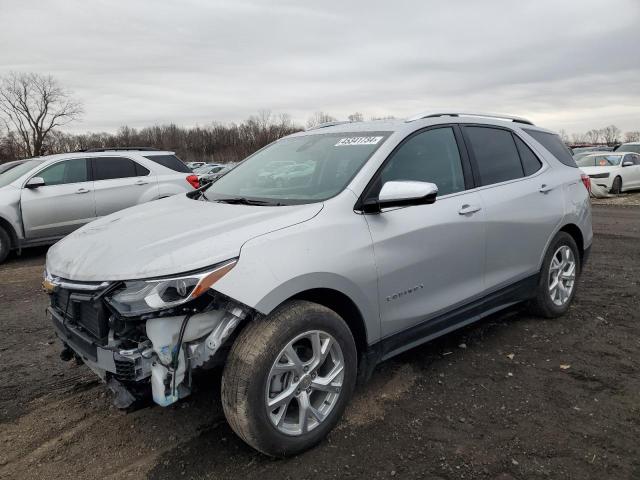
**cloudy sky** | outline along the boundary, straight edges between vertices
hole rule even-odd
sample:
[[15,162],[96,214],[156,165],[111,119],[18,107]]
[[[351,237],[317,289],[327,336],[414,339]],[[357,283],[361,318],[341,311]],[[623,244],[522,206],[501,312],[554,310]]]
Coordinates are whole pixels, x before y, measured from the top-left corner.
[[358,110],[368,116],[392,115],[400,117],[427,110],[454,109],[511,113],[529,117],[540,125],[575,132],[616,123],[623,131],[640,129],[640,0],[539,0],[527,2],[510,0],[402,1],[338,1],[180,0],[0,0],[0,75],[10,71],[31,71],[54,75],[85,104],[84,118],[68,130],[114,131],[123,124],[136,127],[171,122],[187,126],[218,121],[239,121],[262,109],[290,114],[301,125],[315,111],[323,110],[341,119]]

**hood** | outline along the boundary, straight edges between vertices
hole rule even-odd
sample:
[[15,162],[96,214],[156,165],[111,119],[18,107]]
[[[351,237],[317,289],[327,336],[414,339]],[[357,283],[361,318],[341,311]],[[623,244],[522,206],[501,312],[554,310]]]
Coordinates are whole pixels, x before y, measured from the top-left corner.
[[593,166],[589,167],[580,167],[580,168],[585,174],[589,175],[612,172],[620,167],[617,166]]
[[70,280],[85,281],[105,281],[138,279],[177,274],[206,267],[239,255],[242,245],[251,238],[309,220],[315,216],[324,207],[322,203],[279,207],[230,204],[193,200],[181,194],[120,211],[92,222],[72,233],[51,247],[47,255],[47,270],[50,274]]

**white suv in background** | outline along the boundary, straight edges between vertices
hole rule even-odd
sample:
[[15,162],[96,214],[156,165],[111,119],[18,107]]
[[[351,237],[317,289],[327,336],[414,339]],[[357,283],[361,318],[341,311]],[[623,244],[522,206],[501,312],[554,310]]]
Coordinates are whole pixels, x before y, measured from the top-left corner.
[[78,152],[41,157],[28,160],[0,175],[0,263],[4,260],[11,249],[47,244],[51,244],[86,223],[119,210],[153,200],[192,190],[198,187],[198,177],[172,152],[141,148],[122,148],[118,149],[94,149]]

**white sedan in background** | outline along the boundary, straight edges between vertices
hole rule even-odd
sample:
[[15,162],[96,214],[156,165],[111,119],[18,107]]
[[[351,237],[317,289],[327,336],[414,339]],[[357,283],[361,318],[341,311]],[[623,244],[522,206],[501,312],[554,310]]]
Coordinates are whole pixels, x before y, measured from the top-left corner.
[[633,189],[640,189],[640,154],[628,152],[603,152],[591,154],[581,158],[576,161],[581,170],[590,177],[592,183],[604,188],[608,192],[616,194]]

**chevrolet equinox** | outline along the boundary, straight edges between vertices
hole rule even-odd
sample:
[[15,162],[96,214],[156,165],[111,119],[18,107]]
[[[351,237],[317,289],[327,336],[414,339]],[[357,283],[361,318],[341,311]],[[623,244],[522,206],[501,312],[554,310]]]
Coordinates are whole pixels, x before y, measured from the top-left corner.
[[588,178],[580,172],[560,138],[522,118],[487,114],[433,113],[402,120],[331,123],[285,137],[256,152],[216,182],[193,191],[126,209],[89,223],[55,244],[48,252],[44,285],[52,300],[47,312],[63,345],[62,359],[81,359],[114,391],[116,406],[130,408],[146,397],[165,407],[191,394],[193,371],[223,365],[221,396],[225,416],[233,429],[247,444],[271,456],[295,455],[319,442],[338,422],[358,381],[366,380],[377,363],[510,306],[524,302],[537,315],[550,318],[565,314],[575,294],[577,278],[590,250],[592,234]]

